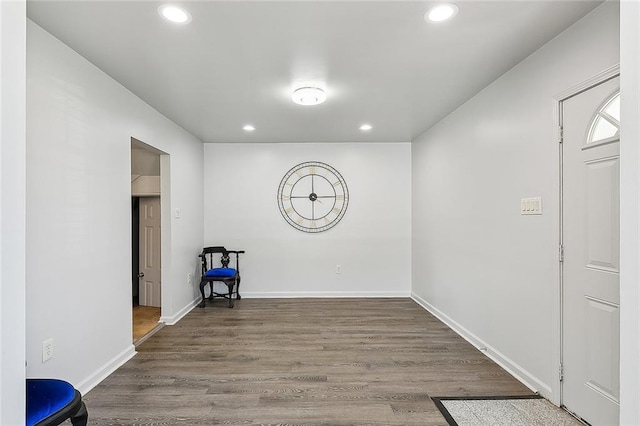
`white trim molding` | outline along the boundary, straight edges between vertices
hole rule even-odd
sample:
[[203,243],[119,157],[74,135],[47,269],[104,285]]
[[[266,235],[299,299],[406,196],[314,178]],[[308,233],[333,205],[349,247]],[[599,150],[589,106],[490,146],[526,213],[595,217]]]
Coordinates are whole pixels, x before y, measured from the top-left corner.
[[159,323],[163,323],[166,325],[174,325],[185,316],[200,302],[201,298],[199,295],[197,298],[193,300],[175,314],[171,316],[163,316],[159,319]]
[[134,345],[132,344],[105,364],[100,368],[84,380],[75,386],[83,396],[96,386],[137,354]]
[[640,338],[640,293],[638,285],[640,280],[640,124],[637,120],[640,115],[640,81],[637,77],[640,73],[640,1],[620,1],[620,31],[621,91],[621,116],[620,173],[620,257],[620,301],[620,425],[640,425]]
[[242,298],[406,298],[411,297],[410,292],[355,292],[316,292],[308,291],[306,292],[254,292],[242,293]]
[[412,292],[411,298],[422,307],[453,330],[460,336],[504,369],[531,390],[539,393],[546,398],[550,398],[552,391],[550,386],[542,382],[533,375],[502,353],[488,344],[425,300],[413,293]]
[[569,88],[555,95],[554,98],[555,102],[558,102],[566,100],[583,92],[606,81],[616,77],[620,74],[620,64],[615,64],[592,77]]

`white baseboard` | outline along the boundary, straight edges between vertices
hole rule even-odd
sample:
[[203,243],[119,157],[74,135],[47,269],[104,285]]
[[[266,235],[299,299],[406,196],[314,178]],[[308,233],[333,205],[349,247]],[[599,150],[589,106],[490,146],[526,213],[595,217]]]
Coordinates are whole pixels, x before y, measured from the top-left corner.
[[307,292],[245,292],[241,293],[242,298],[373,298],[402,297],[406,298],[411,296],[410,292],[388,291],[390,292],[369,292],[347,291],[337,291],[319,292],[309,291]]
[[200,297],[190,302],[178,312],[174,315],[170,316],[160,316],[159,322],[163,323],[167,325],[174,325],[194,308],[200,301]]
[[[135,347],[132,343],[132,345],[113,358],[90,376],[77,385],[75,386],[81,394],[84,395],[96,386],[107,377],[125,363],[136,355]],[[199,298],[189,303],[177,313],[175,315],[168,317],[161,317],[159,323],[174,325],[197,305]]]
[[551,398],[552,394],[552,390],[550,386],[542,382],[533,375],[503,354],[488,344],[429,303],[412,292],[411,297],[417,303],[453,330],[459,335],[499,365],[518,380],[534,392],[539,392],[544,398]]
[[96,386],[112,373],[136,355],[137,353],[133,344],[117,355],[105,364],[90,376],[74,387],[82,394],[84,395]]

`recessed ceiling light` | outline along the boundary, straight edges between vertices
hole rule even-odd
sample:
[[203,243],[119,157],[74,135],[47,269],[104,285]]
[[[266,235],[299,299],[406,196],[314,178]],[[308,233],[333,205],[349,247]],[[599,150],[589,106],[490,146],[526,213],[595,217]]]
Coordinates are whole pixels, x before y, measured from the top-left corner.
[[369,124],[362,124],[359,129],[363,131],[368,131],[372,129],[372,126]]
[[191,22],[192,18],[191,14],[185,10],[179,7],[171,5],[164,5],[159,7],[158,11],[162,17],[172,22],[181,24],[185,24]]
[[250,132],[254,131],[255,129],[256,128],[252,125],[245,125],[244,127],[243,125],[243,130]]
[[440,4],[428,10],[424,17],[426,21],[431,22],[442,22],[448,20],[452,18],[456,15],[458,11],[458,7],[454,4]]
[[326,99],[326,93],[322,89],[315,87],[302,87],[297,89],[293,92],[292,99],[296,104],[307,106],[317,105],[323,103]]

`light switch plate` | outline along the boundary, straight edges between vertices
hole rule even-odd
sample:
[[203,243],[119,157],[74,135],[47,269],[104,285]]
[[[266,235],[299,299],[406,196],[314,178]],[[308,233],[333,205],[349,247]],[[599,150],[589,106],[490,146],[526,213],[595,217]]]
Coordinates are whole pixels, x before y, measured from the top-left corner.
[[542,201],[541,197],[532,197],[528,198],[522,198],[520,204],[520,209],[521,215],[542,215]]

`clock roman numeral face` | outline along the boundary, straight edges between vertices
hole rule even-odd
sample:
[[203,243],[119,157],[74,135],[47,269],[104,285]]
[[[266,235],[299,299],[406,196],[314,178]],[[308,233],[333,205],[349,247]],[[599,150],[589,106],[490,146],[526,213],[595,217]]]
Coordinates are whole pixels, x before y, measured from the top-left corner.
[[286,173],[280,183],[278,190],[278,204],[282,215],[291,226],[302,231],[314,233],[325,231],[336,225],[345,214],[348,203],[349,196],[346,182],[337,170],[327,164],[319,162],[305,162],[297,165]]

